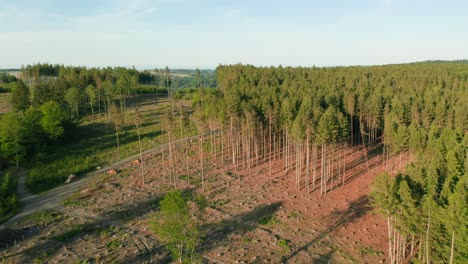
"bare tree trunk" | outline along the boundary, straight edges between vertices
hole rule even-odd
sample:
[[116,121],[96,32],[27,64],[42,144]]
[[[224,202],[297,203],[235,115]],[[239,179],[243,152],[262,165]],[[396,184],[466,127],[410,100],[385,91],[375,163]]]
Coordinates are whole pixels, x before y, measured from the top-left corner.
[[269,171],[270,177],[272,174],[272,153],[272,126],[271,121],[270,119],[269,126]]
[[174,186],[176,186],[176,181],[175,176],[173,171],[174,171],[174,165],[173,159],[174,159],[173,155],[172,144],[172,136],[171,138],[172,132],[169,132],[168,135],[169,152],[169,156],[170,172],[170,176],[171,182],[173,177],[174,179]]
[[346,153],[347,143],[345,146],[344,157],[345,155],[343,162],[343,180],[342,178],[343,185],[342,183],[343,187],[345,185],[346,173]]
[[450,262],[448,263],[452,264],[453,262],[454,251],[455,235],[454,228],[452,231],[452,236],[451,249]]
[[325,170],[325,144],[322,143],[321,151],[322,149],[321,158],[321,189],[320,194],[324,194],[323,193]]
[[115,128],[116,132],[116,136],[117,146],[118,157],[119,161],[121,159],[120,154],[120,150],[119,139],[119,135],[117,126],[117,124]]
[[427,224],[426,241],[426,263],[428,264],[430,263],[429,252],[429,233],[430,227],[431,215],[431,211],[429,211],[428,224]]
[[[225,160],[224,153],[224,139],[223,134],[224,132],[223,127],[223,123],[221,123],[220,137],[221,145],[221,150],[222,160],[221,164],[224,165]],[[222,167],[225,169],[225,166]]]
[[310,156],[309,158],[310,154],[309,138],[309,134],[307,130],[306,149],[307,147],[306,152],[306,187],[307,193],[310,193]]
[[412,235],[411,240],[411,246],[410,255],[412,259],[414,256],[414,249],[415,239],[414,235]]
[[201,174],[202,192],[204,192],[204,173],[203,150],[203,133],[201,133],[200,136],[199,144],[200,148],[199,150],[200,152],[200,158]]
[[404,260],[406,257],[406,250],[407,246],[406,248],[407,242],[407,238],[405,237],[403,237],[403,241],[402,245],[403,249],[402,252],[402,259]]
[[190,183],[190,179],[189,164],[189,154],[188,156],[189,151],[188,149],[186,156],[186,166],[187,180],[189,185]]
[[392,227],[390,221],[390,216],[388,211],[387,209],[387,214],[388,214],[387,218],[388,232],[389,252],[390,263],[394,263],[393,259],[392,248]]
[[316,142],[314,140],[314,146],[313,157],[314,155],[313,166],[314,170],[313,173],[313,190],[315,190],[316,179],[317,169],[317,162],[318,150]]
[[140,162],[141,174],[143,186],[145,184],[144,169],[144,162],[142,154],[142,150],[140,134],[139,124],[137,127],[138,140],[139,144],[140,158]]

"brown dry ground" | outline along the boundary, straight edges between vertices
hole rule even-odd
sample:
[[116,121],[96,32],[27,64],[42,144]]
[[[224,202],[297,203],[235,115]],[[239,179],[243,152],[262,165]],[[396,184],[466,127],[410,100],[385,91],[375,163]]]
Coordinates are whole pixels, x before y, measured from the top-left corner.
[[[374,177],[385,169],[378,150],[370,151],[366,162],[363,148],[356,146],[346,150],[347,168],[345,185],[334,185],[328,193],[321,195],[319,188],[307,195],[303,181],[300,190],[295,186],[294,171],[284,172],[282,160],[273,161],[273,174],[269,174],[269,162],[264,162],[251,169],[237,170],[231,165],[221,165],[214,156],[207,158],[205,166],[205,192],[209,205],[204,214],[202,231],[205,237],[200,247],[206,263],[373,263],[386,262],[387,229],[385,219],[371,210],[369,199],[369,187]],[[7,263],[79,263],[85,261],[89,263],[163,263],[170,262],[169,254],[164,245],[151,231],[151,222],[158,210],[158,204],[162,196],[174,187],[166,179],[161,156],[156,152],[145,155],[145,174],[148,183],[142,186],[139,167],[128,163],[119,168],[121,172],[116,175],[101,175],[80,191],[65,201],[64,205],[47,212],[37,213],[1,231],[0,238],[0,259]],[[175,187],[202,193],[201,188],[198,158],[193,154],[189,161],[190,185],[187,181],[185,157],[175,161],[176,173],[180,176]],[[393,158],[390,167],[403,167],[398,156]]]

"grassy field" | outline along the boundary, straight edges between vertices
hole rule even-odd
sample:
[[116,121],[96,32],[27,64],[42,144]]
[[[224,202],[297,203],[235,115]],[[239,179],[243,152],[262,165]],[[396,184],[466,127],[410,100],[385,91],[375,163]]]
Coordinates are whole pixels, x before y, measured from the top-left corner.
[[8,93],[0,93],[0,114],[5,113],[11,111],[11,106],[9,102],[9,98],[10,94]]
[[[86,116],[75,130],[74,136],[70,143],[59,146],[39,155],[30,165],[30,171],[26,183],[33,192],[42,192],[62,184],[71,173],[79,175],[93,170],[97,167],[119,160],[117,149],[115,130],[113,125],[107,122],[107,117],[103,114],[96,114],[92,116]],[[139,110],[143,118],[140,129],[142,149],[146,150],[166,142],[167,138],[162,130],[161,121],[167,108],[171,107],[170,102],[166,99],[154,104],[154,95],[144,95],[139,97]],[[127,121],[119,134],[120,142],[120,159],[139,153],[137,129],[134,123],[135,115],[133,109],[128,109],[125,115]],[[196,126],[191,123],[182,132],[178,128],[182,125],[175,122],[175,138],[196,134]],[[188,111],[189,102],[176,105],[176,109],[183,107]]]

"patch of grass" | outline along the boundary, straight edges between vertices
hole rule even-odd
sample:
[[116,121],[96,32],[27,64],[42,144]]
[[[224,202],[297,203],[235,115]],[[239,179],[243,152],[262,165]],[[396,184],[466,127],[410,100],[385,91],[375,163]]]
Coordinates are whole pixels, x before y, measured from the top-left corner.
[[261,225],[270,225],[279,224],[280,222],[275,216],[272,216],[268,217],[262,218],[257,222]]
[[99,233],[102,239],[106,238],[113,234],[120,234],[118,229],[114,226],[111,226],[105,229],[102,229]]
[[214,183],[218,180],[218,176],[220,175],[214,175],[209,178],[208,179],[208,183]]
[[3,113],[5,113],[11,111],[12,107],[10,103],[10,94],[8,93],[0,93],[0,114]]
[[198,175],[194,174],[191,174],[190,177],[190,181],[187,175],[183,174],[181,175],[179,175],[178,178],[187,182],[190,182],[190,184],[196,185],[196,186],[201,184],[201,178],[199,177],[193,177]]
[[200,210],[201,210],[205,209],[208,205],[208,201],[204,195],[202,194],[197,194],[193,199],[194,202],[196,203]]
[[83,196],[82,198],[80,193],[77,193],[73,195],[64,200],[63,203],[64,206],[78,206],[83,207],[88,205],[89,203],[83,200],[84,197]]
[[[28,165],[30,171],[26,182],[31,191],[36,193],[46,191],[64,183],[69,174],[79,175],[90,172],[95,170],[96,166],[101,166],[114,162],[118,160],[115,137],[115,132],[112,126],[107,123],[107,118],[103,115],[97,115],[83,117],[77,127],[73,129],[73,134],[64,144],[47,147],[44,151],[36,156]],[[143,117],[143,121],[140,127],[141,139],[143,151],[159,145],[164,142],[160,125],[163,116],[164,110],[170,106],[169,101],[161,102],[155,105],[149,102],[154,99],[153,95],[144,97],[144,95],[137,98],[141,105],[140,112]],[[121,159],[139,153],[137,131],[132,121],[135,114],[131,111],[126,111],[126,115],[128,122],[123,125],[120,137],[120,153]],[[195,123],[191,122],[184,129],[184,134],[174,133],[174,139],[193,135],[197,133]],[[120,173],[120,177],[125,177],[129,175]]]
[[228,198],[224,199],[220,199],[215,201],[211,203],[210,207],[212,208],[216,208],[224,205],[230,202],[230,199],[226,199]]
[[63,219],[63,215],[60,212],[52,210],[43,210],[45,211],[41,211],[37,212],[25,217],[24,219],[17,223],[17,225],[36,225],[45,226],[59,221]]
[[116,239],[114,240],[113,240],[107,243],[106,246],[107,248],[111,249],[115,249],[121,246],[122,246],[122,242],[120,240]]
[[300,214],[299,213],[295,211],[291,211],[291,214],[290,212],[289,217],[294,219],[298,219],[300,218]]
[[243,243],[250,243],[252,240],[252,238],[248,237],[243,237],[242,240]]
[[284,252],[289,252],[291,251],[291,247],[288,241],[284,239],[280,239],[282,240],[278,240],[276,244],[283,249]]
[[64,241],[72,238],[76,236],[81,233],[83,233],[90,232],[94,230],[94,228],[92,225],[88,224],[83,224],[76,227],[75,227],[68,231],[64,233],[54,237],[55,240],[63,242]]
[[49,162],[44,162],[40,161],[35,163],[33,167],[29,172],[26,181],[28,188],[33,192],[37,193],[45,191],[64,183],[70,174],[80,175],[93,170],[97,165],[95,160],[86,155],[69,155],[57,160]]
[[384,253],[382,251],[374,249],[373,247],[365,247],[361,246],[360,248],[359,246],[359,252],[362,258],[363,257],[367,255],[371,255],[382,256]]
[[100,233],[101,238],[105,238],[109,236],[110,234],[110,233],[109,229],[103,229]]

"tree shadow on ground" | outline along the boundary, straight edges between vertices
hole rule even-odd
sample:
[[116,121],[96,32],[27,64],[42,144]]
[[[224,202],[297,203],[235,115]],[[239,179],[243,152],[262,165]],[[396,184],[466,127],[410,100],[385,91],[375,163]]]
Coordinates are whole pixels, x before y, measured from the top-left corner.
[[237,233],[241,235],[255,229],[259,226],[259,220],[273,217],[276,212],[278,211],[282,204],[282,202],[277,202],[267,205],[262,205],[250,211],[232,217],[232,218],[215,223],[206,224],[201,227],[201,231],[205,234],[201,248],[201,252],[207,252],[217,247],[227,245],[230,243],[227,238],[230,234]]
[[[304,245],[295,250],[288,256],[282,259],[286,263],[297,255],[302,251],[307,251],[309,247],[313,245],[332,233],[342,226],[346,224],[351,223],[355,221],[363,216],[371,210],[368,197],[367,195],[363,195],[356,200],[350,203],[347,209],[343,210],[336,210],[331,213],[326,218],[325,222],[331,223],[327,228],[327,229],[319,234],[310,241]],[[330,256],[334,253],[329,251]],[[322,263],[321,261],[316,263]],[[321,258],[324,260],[326,258]]]
[[314,259],[312,263],[317,264],[326,264],[331,263],[331,261],[336,250],[334,249],[331,250],[325,254],[320,256],[320,257]]
[[[133,261],[129,262],[125,261],[121,263],[137,263],[142,261],[151,263],[153,260],[159,263],[159,259],[154,259],[154,255],[166,260],[168,252],[163,244],[158,241],[153,237],[129,228],[123,225],[137,218],[142,218],[151,213],[159,208],[159,202],[163,196],[156,196],[134,203],[128,203],[115,210],[93,217],[87,217],[85,222],[75,225],[70,223],[69,227],[42,240],[31,247],[26,249],[19,253],[14,254],[4,257],[8,258],[16,255],[21,254],[27,257],[24,261],[31,261],[36,258],[46,258],[55,255],[60,248],[65,248],[65,252],[72,252],[66,247],[87,238],[89,240],[89,236],[96,236],[100,237],[103,230],[108,230],[116,227],[129,243],[134,245],[138,249],[135,256],[129,256]],[[93,264],[97,259],[92,258],[87,260]],[[143,242],[144,241],[152,240],[150,244]],[[74,218],[71,214],[70,217]]]
[[[341,167],[340,171],[342,174],[346,170],[346,173],[340,177],[338,175],[338,169],[331,170],[331,178],[327,180],[326,187],[328,192],[347,184],[357,179],[361,176],[382,164],[379,157],[382,153],[382,146],[377,146],[367,151],[366,155],[357,155],[361,150],[356,150],[348,155],[357,157],[350,162],[346,164],[345,170]],[[315,183],[315,188],[311,188],[311,192],[317,191],[321,189],[320,185],[322,181],[318,175]],[[320,165],[317,168],[317,173],[319,176],[321,170]],[[311,180],[310,185],[314,184]]]
[[63,218],[63,214],[53,210],[47,209],[40,212],[37,212],[27,216],[16,223],[12,225],[8,225],[4,228],[0,230],[0,253],[3,249],[7,249],[17,244],[24,243],[35,236],[41,234],[46,227],[55,223],[59,221]]

